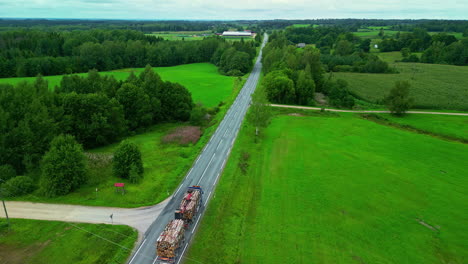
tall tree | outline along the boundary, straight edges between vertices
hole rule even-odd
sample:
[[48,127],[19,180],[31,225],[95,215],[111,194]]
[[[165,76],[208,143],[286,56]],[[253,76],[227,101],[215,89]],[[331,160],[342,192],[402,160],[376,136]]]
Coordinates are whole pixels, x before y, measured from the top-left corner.
[[119,145],[117,149],[114,154],[113,163],[113,174],[117,177],[129,179],[133,182],[136,182],[143,177],[143,165],[142,160],[141,153],[137,145],[127,140],[123,140]]
[[266,93],[263,87],[258,87],[252,96],[250,109],[247,117],[250,123],[252,123],[256,128],[256,136],[259,132],[259,128],[265,128],[269,124],[271,117],[271,108],[267,99]]
[[394,86],[390,91],[389,95],[385,99],[386,105],[392,114],[399,116],[403,115],[413,104],[413,99],[409,97],[410,82],[406,81],[397,81]]
[[143,89],[130,83],[124,83],[122,87],[118,89],[116,94],[116,98],[123,107],[125,119],[127,120],[129,129],[133,130],[145,127],[151,124],[153,116],[151,110],[151,106],[149,96],[145,93]]
[[86,174],[85,157],[83,151],[82,146],[78,144],[72,136],[68,135],[61,135],[56,137],[55,137],[48,152],[44,156],[42,160],[42,180],[41,185],[43,194],[49,197],[68,194],[70,192],[78,188],[79,186],[87,181]]

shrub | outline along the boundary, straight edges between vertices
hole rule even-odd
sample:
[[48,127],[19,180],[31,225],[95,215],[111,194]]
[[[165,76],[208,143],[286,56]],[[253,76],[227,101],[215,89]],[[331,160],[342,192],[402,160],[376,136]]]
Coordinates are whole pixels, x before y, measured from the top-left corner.
[[78,188],[79,186],[87,181],[86,166],[86,158],[83,152],[82,146],[70,135],[61,135],[54,138],[52,142],[49,151],[43,156],[41,170],[42,168],[42,190],[44,194],[49,197],[53,197],[59,195],[65,195]]
[[[133,182],[135,182],[142,178],[143,172],[143,165],[140,151],[137,145],[124,139],[120,144],[114,154],[113,165],[113,174],[117,177],[129,179]],[[132,175],[131,175],[132,166],[133,168]]]
[[25,176],[18,176],[8,180],[7,182],[2,185],[2,190],[3,194],[7,197],[12,197],[24,195],[30,193],[35,190],[35,186],[33,180],[29,177]]

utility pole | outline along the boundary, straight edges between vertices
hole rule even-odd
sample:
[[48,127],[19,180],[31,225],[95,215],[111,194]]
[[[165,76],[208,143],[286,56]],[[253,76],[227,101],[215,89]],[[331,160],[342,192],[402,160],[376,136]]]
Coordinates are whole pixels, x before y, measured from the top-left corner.
[[8,226],[9,230],[10,228],[10,223],[9,218],[6,207],[4,199],[2,197],[2,201],[6,217]]

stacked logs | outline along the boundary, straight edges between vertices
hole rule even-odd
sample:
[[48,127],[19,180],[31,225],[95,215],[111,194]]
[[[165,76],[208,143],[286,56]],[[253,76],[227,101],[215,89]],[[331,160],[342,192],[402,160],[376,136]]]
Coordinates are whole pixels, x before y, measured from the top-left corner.
[[201,196],[201,191],[199,190],[195,190],[191,189],[186,192],[181,202],[180,206],[180,210],[183,214],[183,219],[190,222],[195,214],[197,213],[197,211]]
[[180,244],[184,237],[184,220],[177,219],[169,222],[166,226],[164,230],[159,237],[157,241],[157,255],[161,257],[168,258],[176,258],[176,250],[179,248]]

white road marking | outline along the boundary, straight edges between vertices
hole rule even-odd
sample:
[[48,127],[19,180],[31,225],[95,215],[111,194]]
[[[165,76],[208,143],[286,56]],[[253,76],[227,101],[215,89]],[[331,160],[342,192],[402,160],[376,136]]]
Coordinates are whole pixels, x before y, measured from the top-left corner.
[[[199,160],[201,156],[201,154],[197,159],[195,163],[198,163]],[[206,148],[206,147],[205,146],[205,148]]]
[[181,189],[182,185],[179,186],[181,187],[179,187],[174,195],[175,197],[180,189]]
[[209,163],[205,169],[202,175],[202,176],[197,184],[198,185],[199,185],[204,176],[212,161],[216,154],[217,153],[214,153]]
[[179,264],[180,261],[184,255],[184,253],[187,247],[188,243],[185,245],[185,246],[183,251],[179,258],[178,262],[176,263]]
[[191,232],[192,233],[193,233],[197,226],[199,221],[201,218],[201,213],[200,213],[197,220],[195,225]]
[[137,255],[140,250],[146,241],[148,239],[144,239],[143,243],[142,243],[136,252],[135,255],[134,255],[129,263],[130,264],[131,264],[134,259]]
[[226,131],[223,135],[224,138],[229,130],[227,128]]
[[218,173],[216,178],[215,181],[214,181],[212,186],[214,186],[216,183],[220,175],[220,173]]
[[211,194],[211,190],[205,202],[204,206],[206,206],[206,205],[209,200]]
[[193,167],[192,167],[187,175],[190,175],[193,169]]
[[223,141],[221,138],[220,142],[219,142],[217,147],[216,149],[217,151],[219,147]]
[[[227,158],[225,158],[221,167],[221,170],[224,168]],[[229,155],[229,150],[228,153]]]
[[155,264],[158,258],[157,254],[156,257],[152,264]]

